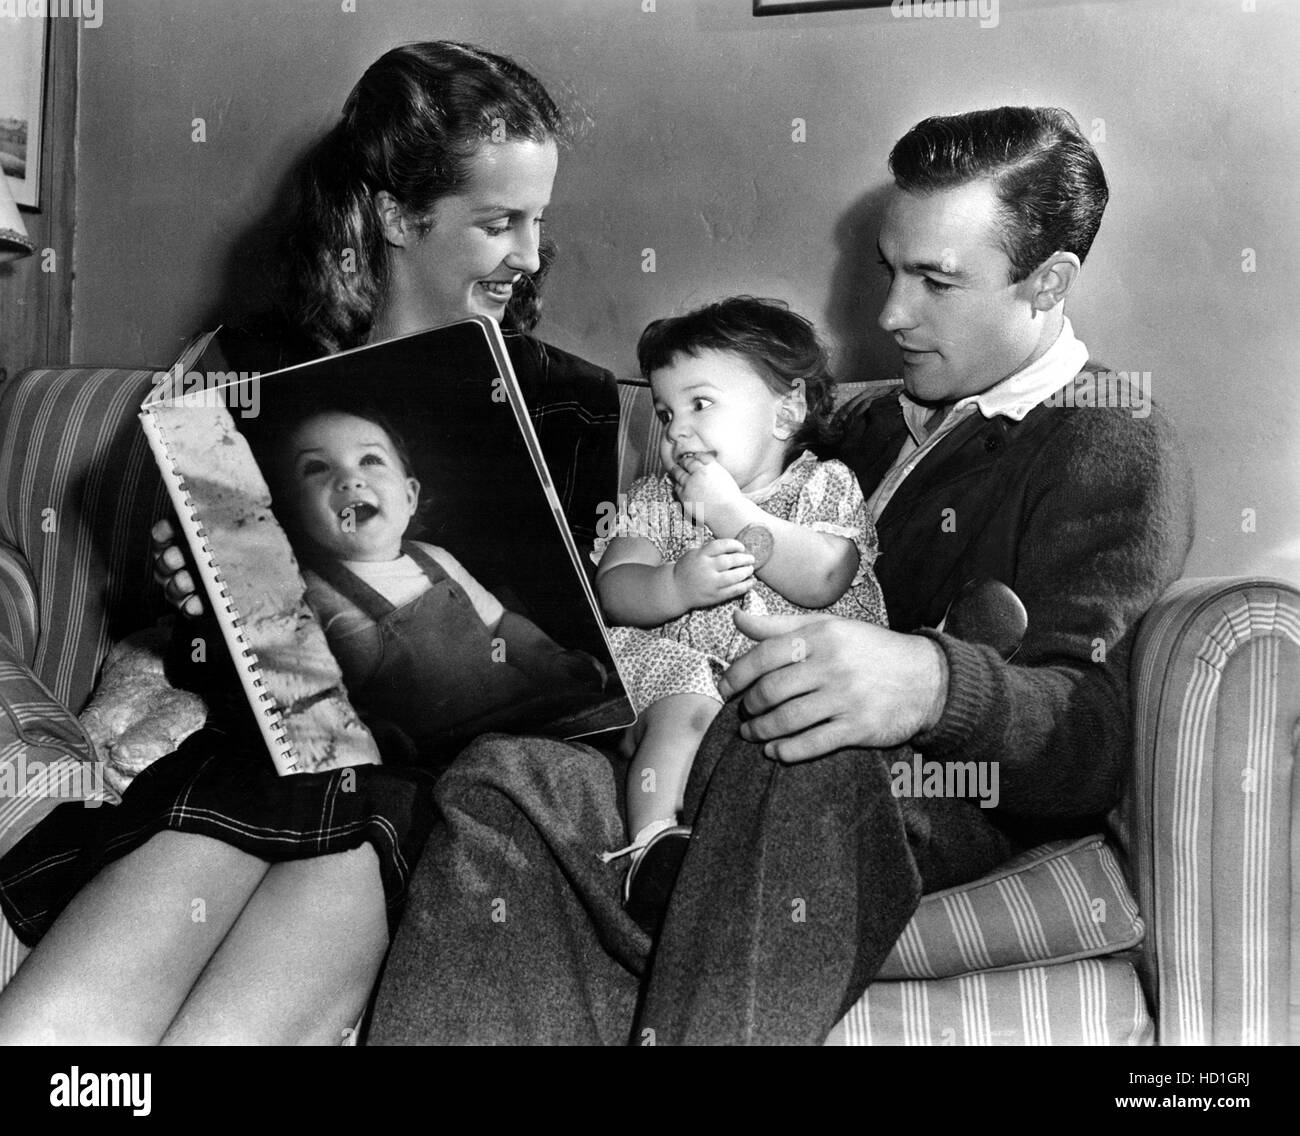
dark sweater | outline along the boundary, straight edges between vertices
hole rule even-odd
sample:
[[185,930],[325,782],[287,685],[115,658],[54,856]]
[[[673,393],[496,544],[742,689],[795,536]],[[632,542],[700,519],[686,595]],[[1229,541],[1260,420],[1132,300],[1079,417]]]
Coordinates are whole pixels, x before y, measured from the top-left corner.
[[[1143,420],[1126,409],[1039,405],[1020,422],[975,414],[953,429],[902,483],[877,522],[881,553],[875,565],[894,630],[910,631],[936,627],[957,590],[970,578],[991,577],[1011,585],[1028,609],[1028,632],[1012,665],[991,650],[924,629],[944,650],[949,666],[948,698],[941,720],[912,743],[927,759],[1000,762],[999,822],[1027,842],[1091,825],[1116,801],[1131,749],[1129,663],[1138,621],[1180,573],[1192,541],[1192,488],[1188,462],[1171,425],[1157,407]],[[908,433],[896,395],[889,393],[862,409],[851,408],[838,456],[855,470],[868,497],[894,462]]]
[[564,512],[585,564],[596,533],[597,518],[602,515],[601,504],[616,501],[618,484],[617,446],[619,423],[619,400],[617,384],[613,374],[577,356],[520,333],[506,332],[503,337]]

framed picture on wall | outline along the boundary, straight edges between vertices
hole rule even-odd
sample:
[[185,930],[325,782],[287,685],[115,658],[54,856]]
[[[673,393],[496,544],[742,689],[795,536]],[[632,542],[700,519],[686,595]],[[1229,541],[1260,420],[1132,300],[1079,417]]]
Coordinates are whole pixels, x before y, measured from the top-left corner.
[[0,164],[14,198],[20,206],[39,207],[41,136],[48,20],[42,17],[0,17]]
[[753,12],[754,16],[778,15],[851,9],[888,7],[893,0],[753,0]]

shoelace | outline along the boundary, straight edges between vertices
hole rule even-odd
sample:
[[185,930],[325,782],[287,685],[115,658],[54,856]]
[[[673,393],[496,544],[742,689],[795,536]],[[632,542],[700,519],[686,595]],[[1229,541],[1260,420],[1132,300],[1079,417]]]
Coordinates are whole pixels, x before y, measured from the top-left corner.
[[630,844],[618,850],[600,853],[601,861],[607,864],[627,855],[638,852],[645,848],[653,837],[665,830],[674,827],[676,823],[674,820],[658,820],[647,825],[638,832]]

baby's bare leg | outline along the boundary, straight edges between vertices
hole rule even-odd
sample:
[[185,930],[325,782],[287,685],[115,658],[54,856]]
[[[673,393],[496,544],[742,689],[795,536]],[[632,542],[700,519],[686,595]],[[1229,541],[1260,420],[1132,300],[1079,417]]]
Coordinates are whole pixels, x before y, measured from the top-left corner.
[[351,851],[273,865],[199,980],[163,1040],[163,1044],[339,1044],[363,1011],[389,942],[378,856],[369,843]]
[[648,707],[642,717],[644,726],[628,776],[627,801],[629,835],[633,838],[648,825],[657,821],[675,822],[682,807],[686,783],[698,747],[722,705],[719,701],[700,694],[678,694],[665,697]]
[[155,1044],[161,1038],[203,970],[267,872],[267,863],[212,838],[165,830],[128,855],[106,866],[70,903],[0,995],[0,1044]]

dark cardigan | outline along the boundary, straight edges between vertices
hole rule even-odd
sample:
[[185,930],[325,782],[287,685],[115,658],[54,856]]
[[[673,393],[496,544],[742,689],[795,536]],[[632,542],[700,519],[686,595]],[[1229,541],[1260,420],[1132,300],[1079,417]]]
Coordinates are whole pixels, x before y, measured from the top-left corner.
[[[952,430],[900,485],[878,521],[881,554],[875,565],[894,630],[934,628],[963,582],[989,576],[1015,589],[1028,610],[1028,632],[1012,664],[1004,663],[994,651],[924,629],[943,649],[949,665],[948,697],[942,720],[912,743],[927,759],[1000,762],[999,824],[1027,843],[1048,835],[1089,828],[1117,800],[1131,747],[1129,663],[1138,621],[1181,572],[1193,536],[1190,468],[1171,424],[1156,407],[1143,419],[1122,407],[1040,406],[1020,421],[976,413]],[[849,412],[838,456],[854,469],[868,497],[894,462],[908,433],[896,395],[890,394]]]

